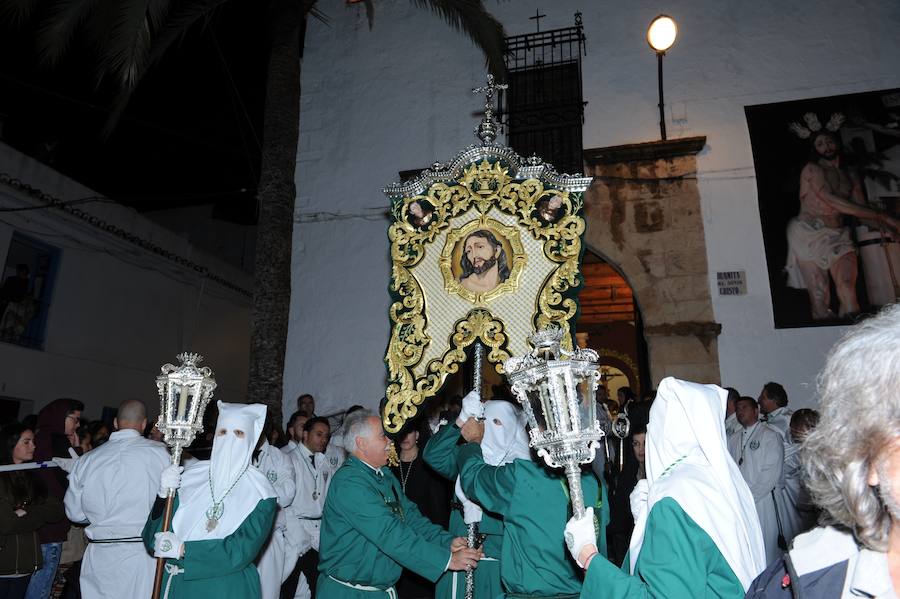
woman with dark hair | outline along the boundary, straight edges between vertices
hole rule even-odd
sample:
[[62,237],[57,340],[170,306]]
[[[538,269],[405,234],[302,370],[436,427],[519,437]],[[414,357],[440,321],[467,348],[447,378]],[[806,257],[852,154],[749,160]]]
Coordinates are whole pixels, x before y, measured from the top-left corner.
[[[25,596],[31,574],[42,566],[42,557],[37,530],[46,523],[61,520],[64,515],[63,504],[58,498],[48,496],[47,489],[31,471],[14,471],[0,474],[0,599],[17,599]],[[33,431],[15,423],[4,428],[0,434],[0,461],[4,465],[25,463],[32,460],[35,448]]]

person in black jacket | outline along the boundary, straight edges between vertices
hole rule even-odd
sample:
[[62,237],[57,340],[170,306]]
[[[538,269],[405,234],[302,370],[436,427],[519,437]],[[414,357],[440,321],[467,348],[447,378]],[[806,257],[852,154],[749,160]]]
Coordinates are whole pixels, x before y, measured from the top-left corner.
[[[0,599],[18,599],[24,597],[32,573],[42,566],[42,557],[37,531],[44,523],[62,520],[64,513],[62,502],[57,498],[48,495],[46,488],[32,471],[0,472]],[[19,424],[12,424],[0,431],[0,462],[5,465],[26,463],[34,459],[34,433]]]
[[[71,461],[69,449],[80,447],[77,431],[84,406],[82,402],[69,398],[60,398],[49,403],[39,411],[35,436],[35,460],[45,461],[57,458],[64,464]],[[57,521],[45,524],[38,532],[44,564],[34,575],[29,583],[28,599],[47,599],[50,595],[54,578],[58,568],[61,555],[62,544],[67,538],[70,525],[68,519],[63,518]],[[49,495],[62,502],[68,485],[67,472],[61,467],[38,470],[36,475],[46,486]]]

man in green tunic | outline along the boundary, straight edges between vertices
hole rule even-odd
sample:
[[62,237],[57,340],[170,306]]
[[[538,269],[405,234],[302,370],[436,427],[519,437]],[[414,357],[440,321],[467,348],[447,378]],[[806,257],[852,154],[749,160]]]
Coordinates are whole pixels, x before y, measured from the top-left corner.
[[[171,466],[163,470],[159,495],[142,533],[145,545],[158,557],[167,558],[163,582],[163,599],[214,597],[218,599],[259,599],[260,583],[254,560],[271,533],[276,509],[276,493],[266,476],[250,465],[251,456],[264,425],[267,408],[260,404],[229,404],[220,401],[211,459],[193,464],[180,476],[181,467]],[[177,488],[171,532],[161,532],[164,498],[169,488]]]
[[752,494],[727,450],[724,428],[724,408],[727,394],[722,388],[666,378],[660,383],[657,396],[651,409],[646,439],[646,479],[639,482],[631,499],[636,522],[628,553],[621,570],[596,555],[597,551],[590,508],[582,519],[572,518],[565,528],[565,539],[571,554],[586,571],[582,598],[611,599],[653,598],[657,599],[742,598],[752,581],[765,566],[765,556],[759,522]]
[[[503,516],[504,534],[500,558],[501,582],[506,597],[553,598],[570,598],[579,596],[582,584],[578,569],[566,553],[565,546],[559,534],[571,514],[567,483],[563,474],[550,472],[532,460],[520,458],[501,466],[491,466],[484,461],[480,442],[484,435],[484,424],[470,418],[462,427],[462,434],[469,443],[458,447],[458,458],[462,488],[467,496],[487,510]],[[604,532],[609,517],[606,501],[598,502],[601,497],[597,480],[592,474],[582,474],[582,483],[585,504],[599,506],[601,528]]]
[[390,441],[386,438],[379,418],[361,410],[346,418],[344,444],[352,453],[334,476],[325,504],[321,530],[318,599],[375,599],[386,596],[396,599],[394,585],[405,567],[434,582],[447,570],[464,570],[477,567],[482,552],[466,548],[464,538],[454,537],[422,516],[417,507],[405,497],[398,481],[386,466]]
[[[494,400],[483,403],[483,409],[476,391],[466,396],[463,401],[463,411],[456,423],[445,426],[429,440],[424,452],[424,458],[433,469],[452,481],[458,481],[459,469],[456,446],[462,439],[460,427],[469,416],[483,415],[485,424],[485,438],[482,442],[482,449],[486,462],[495,465],[508,463],[518,458],[530,458],[528,442],[520,412],[511,402]],[[500,579],[500,562],[503,534],[503,523],[500,516],[483,510],[463,495],[458,487],[456,509],[451,513],[450,532],[460,536],[467,535],[467,521],[478,521],[478,533],[485,536],[482,547],[484,555],[474,576],[474,594],[476,598],[494,599],[502,594]],[[456,572],[447,572],[438,581],[435,593],[436,599],[461,599],[465,593],[465,576]],[[468,409],[478,413],[469,414]]]

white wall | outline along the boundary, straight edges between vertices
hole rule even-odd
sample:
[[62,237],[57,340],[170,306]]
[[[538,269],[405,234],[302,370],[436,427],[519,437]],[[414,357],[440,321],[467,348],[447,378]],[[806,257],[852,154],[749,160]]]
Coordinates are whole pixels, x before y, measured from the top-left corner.
[[[826,352],[843,331],[840,327],[775,330],[760,225],[755,178],[743,106],[881,89],[900,85],[896,61],[900,53],[900,3],[865,0],[723,2],[719,0],[614,3],[521,0],[485,3],[513,35],[533,31],[535,9],[547,13],[542,30],[571,26],[576,9],[583,13],[588,53],[582,64],[585,100],[584,148],[600,147],[659,139],[655,58],[644,38],[647,25],[660,12],[672,15],[680,25],[679,40],[664,59],[669,137],[707,135],[708,145],[699,158],[699,178],[715,314],[723,329],[719,344],[722,381],[754,396],[766,380],[784,383],[794,406],[813,405],[814,380]],[[412,8],[407,0],[376,2],[375,27],[369,31],[361,6],[327,5],[331,26],[310,22],[303,66],[301,137],[297,168],[298,220],[295,227],[293,295],[285,384],[286,412],[299,392],[316,394],[320,413],[355,402],[375,407],[384,390],[385,372],[382,358],[388,338],[388,220],[371,216],[388,205],[379,188],[397,178],[397,171],[446,160],[476,140],[470,132],[478,121],[479,103],[468,90],[484,81],[483,59],[470,43],[429,13]],[[746,270],[748,295],[720,298],[715,292],[715,271]],[[318,211],[346,215],[349,219],[309,222]]]
[[[214,282],[205,282],[193,271],[118,239],[54,208],[0,213],[0,261],[4,262],[13,230],[62,250],[47,324],[44,350],[34,350],[0,342],[0,395],[33,401],[36,410],[57,397],[73,397],[86,403],[85,418],[97,419],[104,405],[115,408],[123,399],[138,398],[146,401],[152,414],[159,410],[155,379],[163,362],[177,363],[176,354],[184,350],[202,353],[215,372],[218,385],[215,398],[238,400],[245,394],[249,363],[249,299]],[[191,247],[187,242],[128,208],[108,203],[79,204],[80,208],[203,265],[215,273],[249,290],[252,284],[249,275]],[[6,146],[0,144],[0,170],[60,199],[69,200],[97,194]],[[0,207],[7,208],[41,204],[25,195],[0,184]]]

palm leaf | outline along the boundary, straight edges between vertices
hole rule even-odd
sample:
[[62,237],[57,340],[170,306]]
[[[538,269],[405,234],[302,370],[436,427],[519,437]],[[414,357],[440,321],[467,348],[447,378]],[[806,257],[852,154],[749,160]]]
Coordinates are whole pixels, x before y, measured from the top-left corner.
[[162,27],[174,1],[172,0],[149,0],[147,12],[147,19],[152,33],[154,33]]
[[153,47],[148,60],[148,67],[157,64],[165,55],[171,46],[181,40],[193,26],[202,21],[206,23],[220,5],[224,4],[228,0],[198,0],[180,6],[172,13],[167,18],[153,41]]
[[485,9],[481,0],[410,0],[413,5],[422,8],[428,8],[434,13],[438,15],[453,29],[462,32],[474,42],[484,53],[488,70],[500,81],[506,81],[506,69],[504,59],[504,42],[505,34],[502,24],[498,21]]
[[10,24],[14,27],[19,27],[23,25],[30,19],[40,2],[40,0],[3,0],[0,3],[0,15],[6,23]]
[[37,50],[40,62],[49,67],[55,67],[66,53],[77,29],[92,13],[99,0],[59,0],[51,5],[43,17],[37,30],[36,41]]

